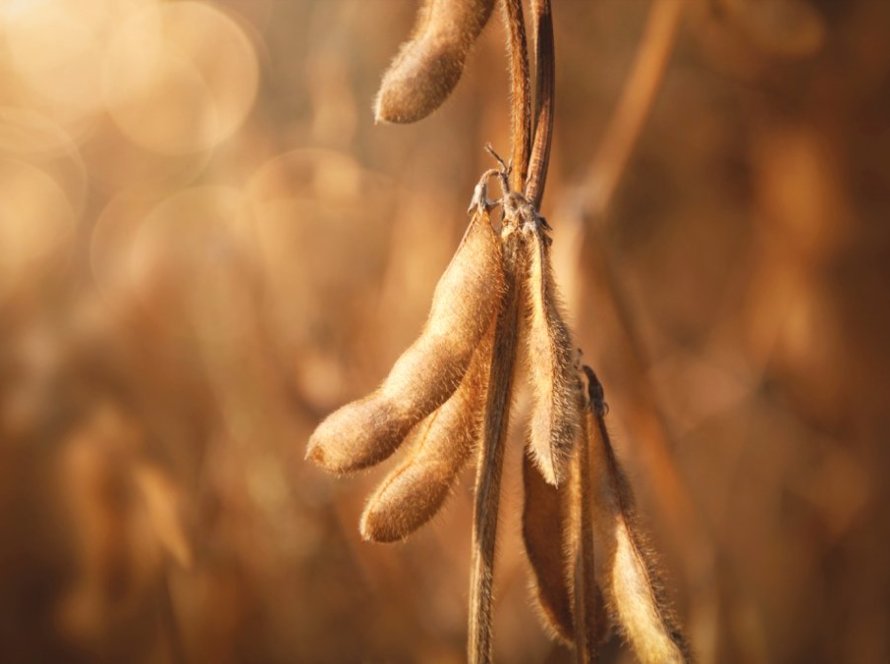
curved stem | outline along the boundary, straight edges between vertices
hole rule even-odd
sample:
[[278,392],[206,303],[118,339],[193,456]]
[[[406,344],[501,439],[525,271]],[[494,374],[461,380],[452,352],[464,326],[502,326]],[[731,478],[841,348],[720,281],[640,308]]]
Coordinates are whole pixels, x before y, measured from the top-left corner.
[[507,38],[507,43],[510,65],[511,87],[511,150],[512,168],[511,185],[514,190],[521,190],[527,174],[531,137],[530,104],[530,75],[526,34],[521,0],[503,0],[502,6]]
[[599,217],[608,207],[660,87],[669,57],[672,51],[685,4],[682,0],[653,0],[644,35],[630,75],[590,171],[590,187],[584,203],[585,212],[592,217]]
[[553,128],[555,88],[555,53],[552,18],[550,0],[533,0],[532,7],[536,54],[535,132],[525,190],[526,198],[533,203],[536,209],[540,208],[548,170]]

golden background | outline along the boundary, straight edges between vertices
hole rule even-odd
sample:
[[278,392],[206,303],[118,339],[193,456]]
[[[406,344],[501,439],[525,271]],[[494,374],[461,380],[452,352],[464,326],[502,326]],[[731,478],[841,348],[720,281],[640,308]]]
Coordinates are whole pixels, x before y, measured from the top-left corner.
[[[452,97],[432,117],[412,126],[375,126],[370,108],[381,75],[410,29],[417,4],[400,0],[3,0],[0,4],[0,662],[459,662],[464,660],[472,482],[469,469],[443,514],[403,545],[364,544],[356,529],[365,496],[385,470],[337,480],[302,462],[305,442],[320,417],[372,389],[422,326],[433,287],[463,232],[472,185],[491,161],[482,146],[509,153],[507,85],[501,19],[493,15]],[[543,212],[554,229],[554,260],[579,345],[604,382],[615,440],[700,662],[890,662],[890,520],[888,516],[890,329],[890,165],[890,4],[882,0],[792,0],[776,15],[771,0],[684,0],[685,17],[657,97],[609,206],[592,214],[580,213],[598,195],[595,163],[643,38],[650,3],[642,0],[556,0],[557,83],[555,145]],[[495,657],[504,662],[568,661],[570,653],[548,642],[529,603],[527,566],[519,537],[521,426],[526,402],[519,396],[508,453],[496,583]],[[602,659],[631,661],[614,638]]]

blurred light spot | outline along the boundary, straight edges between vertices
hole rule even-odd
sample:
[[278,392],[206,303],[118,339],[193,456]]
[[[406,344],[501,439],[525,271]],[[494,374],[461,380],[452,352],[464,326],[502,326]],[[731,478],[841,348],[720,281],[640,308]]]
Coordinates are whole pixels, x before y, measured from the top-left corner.
[[109,112],[124,134],[131,140],[145,148],[166,154],[179,154],[207,149],[228,137],[240,126],[254,101],[258,82],[258,64],[255,52],[243,29],[225,14],[209,5],[197,2],[178,2],[158,5],[136,14],[121,26],[111,43],[103,80],[104,95]]
[[213,154],[211,149],[181,154],[163,154],[136,144],[120,131],[114,121],[106,117],[101,123],[97,123],[96,132],[82,147],[82,154],[90,172],[91,182],[98,190],[115,193],[125,189],[130,190],[136,188],[147,190],[169,191],[189,185],[203,173]]
[[205,275],[209,267],[219,262],[226,263],[246,245],[239,231],[248,227],[242,222],[243,207],[240,192],[233,188],[207,186],[182,190],[158,204],[139,224],[127,252],[123,275],[125,290],[135,296],[165,325],[191,326],[193,313],[206,293],[201,290],[208,285]]
[[789,57],[805,57],[811,55],[821,48],[825,40],[826,28],[824,18],[805,0],[724,0],[724,3],[754,43],[768,53]]
[[74,222],[74,215],[65,193],[53,179],[43,171],[23,161],[0,157],[0,263],[0,297],[17,282],[29,276],[29,271],[51,256],[55,256],[72,234]]
[[[248,181],[247,196],[267,295],[262,312],[268,327],[276,332],[276,345],[284,362],[297,362],[292,375],[305,399],[323,409],[340,399],[347,380],[344,346],[362,336],[350,321],[364,320],[375,304],[393,222],[394,187],[390,181],[362,167],[354,158],[331,150],[307,149],[284,153],[263,164]],[[338,300],[337,325],[332,324],[330,301]]]
[[15,71],[28,85],[46,97],[84,108],[90,107],[99,97],[98,63],[103,60],[97,34],[102,29],[102,3],[85,0],[67,3],[50,0],[12,0],[1,11],[6,34],[6,42]]
[[843,192],[838,185],[841,179],[837,164],[833,163],[831,142],[816,131],[806,127],[780,127],[775,130],[762,132],[755,150],[758,193],[764,214],[762,229],[768,233],[781,233],[773,243],[787,250],[798,249],[807,257],[819,260],[829,258],[844,248],[855,226],[843,203]]
[[11,107],[2,107],[0,111],[0,151],[22,154],[66,154],[76,148],[67,133],[50,120],[31,110]]
[[122,283],[125,271],[126,258],[131,250],[140,223],[157,204],[158,198],[148,193],[126,191],[111,199],[98,216],[94,224],[90,241],[90,261],[93,277],[102,294],[112,301]]
[[182,567],[186,569],[192,568],[193,555],[181,514],[181,498],[179,489],[165,471],[156,465],[143,462],[136,465],[134,471],[135,481],[145,502],[149,517],[159,542],[169,555]]
[[278,199],[300,197],[309,197],[345,199],[354,198],[362,194],[362,188],[369,184],[361,167],[352,157],[333,151],[308,149],[292,151],[272,158],[258,169],[250,181],[249,188],[252,200],[260,204]]
[[287,494],[287,484],[283,476],[276,457],[266,455],[257,457],[247,468],[247,487],[253,501],[271,515],[279,514],[286,506]]
[[306,65],[306,72],[309,96],[313,106],[312,135],[317,142],[335,146],[348,146],[353,139],[357,123],[356,103],[352,91],[352,85],[342,49],[328,49],[317,56],[309,59]]
[[79,216],[85,203],[88,177],[83,160],[77,147],[66,131],[42,115],[27,109],[8,108],[0,108],[0,152],[12,157],[19,157],[45,172],[63,189],[70,203],[75,216]]

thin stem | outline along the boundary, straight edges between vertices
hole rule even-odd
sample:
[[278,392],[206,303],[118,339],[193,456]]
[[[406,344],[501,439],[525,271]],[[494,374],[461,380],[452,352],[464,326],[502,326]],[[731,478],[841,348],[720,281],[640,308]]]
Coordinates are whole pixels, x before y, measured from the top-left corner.
[[673,48],[685,2],[681,0],[653,0],[644,35],[632,70],[590,171],[590,188],[583,205],[587,214],[597,219],[607,209],[644,125],[661,84],[668,60]]
[[509,53],[511,85],[511,142],[512,168],[511,187],[515,190],[521,190],[526,178],[528,167],[531,138],[530,104],[530,74],[526,33],[521,0],[503,0],[502,4],[503,14],[507,36],[507,45]]
[[492,618],[493,578],[501,478],[506,434],[509,416],[516,348],[520,293],[520,286],[518,278],[521,255],[518,232],[511,232],[503,242],[505,282],[504,304],[498,316],[495,332],[495,341],[490,372],[479,468],[477,476],[471,564],[468,656],[470,664],[490,663],[492,655]]
[[532,7],[536,54],[535,130],[528,175],[525,190],[526,198],[539,210],[542,199],[548,170],[553,129],[555,88],[555,51],[550,0],[532,0]]

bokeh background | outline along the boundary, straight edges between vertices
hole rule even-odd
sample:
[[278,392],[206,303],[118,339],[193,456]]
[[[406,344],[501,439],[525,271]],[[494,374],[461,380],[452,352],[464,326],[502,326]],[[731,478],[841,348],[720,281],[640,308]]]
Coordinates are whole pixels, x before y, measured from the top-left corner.
[[[462,234],[472,185],[490,163],[484,143],[509,153],[507,86],[501,18],[490,21],[451,100],[415,126],[374,126],[370,107],[379,78],[412,25],[417,3],[399,0],[4,0],[0,5],[0,659],[4,662],[459,662],[464,659],[472,482],[469,468],[443,515],[403,545],[363,544],[356,528],[363,500],[385,469],[346,479],[329,477],[301,460],[308,435],[325,413],[373,388],[423,325],[433,286]],[[890,166],[890,4],[884,0],[681,0],[684,14],[641,133],[608,201],[597,190],[618,103],[647,34],[648,0],[555,0],[557,110],[552,169],[542,209],[553,227],[555,261],[577,340],[605,383],[614,437],[700,662],[890,662],[890,482],[890,300]],[[507,459],[497,579],[495,656],[505,662],[568,662],[569,652],[548,642],[529,603],[528,572],[519,537],[521,427],[526,403],[519,394]],[[614,638],[604,651],[605,662],[633,661]]]

